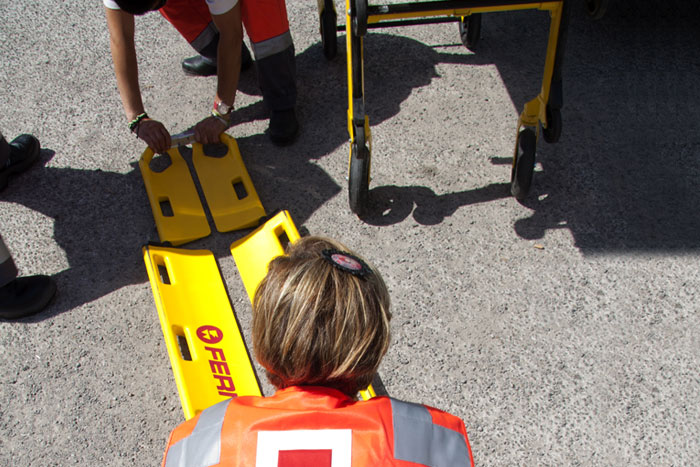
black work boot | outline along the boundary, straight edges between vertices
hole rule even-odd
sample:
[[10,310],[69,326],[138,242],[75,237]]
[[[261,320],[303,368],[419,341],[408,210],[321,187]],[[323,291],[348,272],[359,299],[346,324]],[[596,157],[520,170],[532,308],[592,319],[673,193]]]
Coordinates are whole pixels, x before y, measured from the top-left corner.
[[294,108],[290,109],[273,111],[271,113],[269,127],[269,137],[273,143],[279,146],[285,146],[291,144],[295,139],[298,133],[299,127]]
[[27,170],[37,159],[40,153],[40,144],[37,138],[28,134],[22,134],[8,144],[3,137],[0,143],[4,146],[10,146],[5,148],[9,154],[6,161],[0,168],[0,190],[3,190],[8,184],[10,176]]
[[56,286],[54,282],[50,277],[43,275],[35,275],[37,276],[18,277],[6,285],[0,288],[0,318],[7,319],[17,319],[29,316],[37,313],[44,309],[49,303],[55,294],[56,290]]
[[182,61],[182,68],[185,73],[192,76],[209,76],[216,75],[217,71],[217,65],[215,61],[201,55],[197,55],[192,57],[186,58]]
[[[216,75],[217,71],[217,66],[216,59],[203,56],[204,55],[199,55],[187,58],[182,61],[182,68],[185,73],[192,76],[209,76]],[[253,60],[249,51],[244,42],[242,45],[241,60],[241,72],[242,72],[250,68],[253,64]]]

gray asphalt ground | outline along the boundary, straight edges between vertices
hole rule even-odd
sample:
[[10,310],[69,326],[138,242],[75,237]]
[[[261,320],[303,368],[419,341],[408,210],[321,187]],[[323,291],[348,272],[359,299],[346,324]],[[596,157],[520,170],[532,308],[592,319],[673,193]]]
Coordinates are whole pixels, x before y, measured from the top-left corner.
[[[231,129],[267,212],[288,209],[301,232],[335,237],[363,254],[383,273],[393,298],[393,343],[379,373],[391,396],[438,406],[465,419],[477,465],[700,465],[700,353],[698,304],[700,235],[700,101],[699,12],[695,3],[677,0],[626,2],[614,0],[602,21],[589,20],[580,0],[573,3],[565,70],[564,132],[558,145],[539,141],[533,195],[521,204],[509,196],[510,165],[518,112],[539,90],[548,26],[547,13],[530,11],[485,15],[481,42],[474,54],[461,45],[455,23],[374,31],[366,38],[366,102],[374,140],[370,213],[361,220],[348,210],[344,34],[340,34],[340,56],[328,63],[322,55],[315,2],[288,1],[297,55],[301,133],[295,145],[280,150],[264,134],[267,122],[253,71],[243,75],[237,102],[237,125]],[[3,3],[0,27],[0,128],[10,138],[29,131],[42,140],[41,161],[0,194],[0,229],[23,274],[48,273],[58,282],[59,294],[45,313],[15,322],[0,322],[0,466],[96,465],[157,465],[169,432],[183,417],[140,248],[157,236],[137,162],[145,146],[127,131],[112,69],[106,25],[100,0]],[[216,79],[184,77],[179,60],[192,54],[189,47],[160,15],[137,19],[141,80],[148,113],[177,133],[208,114]],[[214,251],[238,318],[249,341],[250,305],[227,247],[247,231],[213,235],[184,247]]]

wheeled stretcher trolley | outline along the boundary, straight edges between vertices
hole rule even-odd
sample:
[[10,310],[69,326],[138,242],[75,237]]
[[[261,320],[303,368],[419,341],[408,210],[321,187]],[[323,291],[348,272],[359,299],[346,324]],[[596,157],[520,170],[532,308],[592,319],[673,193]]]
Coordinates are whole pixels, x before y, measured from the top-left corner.
[[409,25],[449,22],[458,22],[461,40],[467,48],[474,48],[479,40],[482,13],[532,9],[548,11],[551,17],[547,50],[540,94],[525,104],[518,120],[517,133],[511,173],[511,193],[518,199],[524,199],[529,191],[534,170],[536,146],[540,130],[546,142],[551,143],[558,141],[562,128],[561,110],[563,103],[562,78],[561,72],[569,13],[570,0],[556,0],[537,2],[522,0],[434,0],[409,3],[397,3],[378,5],[369,5],[367,0],[346,0],[346,25],[337,25],[337,15],[333,0],[317,0],[324,55],[331,60],[337,53],[337,31],[346,30],[347,46],[348,101],[348,130],[350,138],[349,179],[349,202],[351,210],[361,216],[367,205],[370,177],[370,166],[372,146],[369,118],[365,110],[363,60],[363,41],[368,29]]

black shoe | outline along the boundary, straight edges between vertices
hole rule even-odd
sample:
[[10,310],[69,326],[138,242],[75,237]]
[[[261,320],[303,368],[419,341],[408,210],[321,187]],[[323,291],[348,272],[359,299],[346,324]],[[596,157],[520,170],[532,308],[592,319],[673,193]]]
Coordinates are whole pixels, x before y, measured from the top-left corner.
[[295,139],[298,133],[299,128],[294,109],[286,109],[288,110],[272,111],[270,118],[269,129],[269,136],[272,142],[279,146],[283,146],[291,144]]
[[38,313],[46,307],[56,293],[56,286],[54,282],[50,277],[43,275],[35,275],[37,276],[19,277],[8,284],[0,288],[0,318],[7,319],[16,319],[26,317]]
[[40,153],[40,144],[37,138],[28,134],[22,134],[9,143],[9,157],[4,167],[0,167],[0,191],[7,186],[10,175],[22,172],[28,169],[37,159]]
[[201,55],[187,58],[182,61],[182,67],[184,72],[189,75],[196,76],[209,76],[216,75],[217,71],[217,66],[215,62]]
[[[217,71],[217,65],[215,61],[201,55],[187,58],[182,61],[182,68],[186,74],[196,76],[209,76],[216,75]],[[241,71],[245,71],[253,66],[253,59],[245,43],[242,44],[241,59]]]

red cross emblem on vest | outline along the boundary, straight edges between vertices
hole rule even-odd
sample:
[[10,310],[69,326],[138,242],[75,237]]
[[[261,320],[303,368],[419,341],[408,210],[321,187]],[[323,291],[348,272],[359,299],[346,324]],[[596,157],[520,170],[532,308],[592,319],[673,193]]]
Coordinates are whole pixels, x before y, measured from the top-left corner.
[[351,467],[352,429],[330,429],[308,430],[302,429],[300,430],[268,431],[259,431],[257,439],[256,460],[256,467]]
[[332,467],[332,450],[327,449],[325,450],[283,450],[279,451],[278,463],[278,467],[307,467],[311,466],[318,467]]

